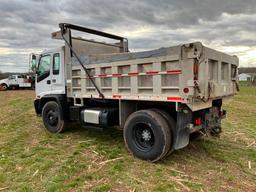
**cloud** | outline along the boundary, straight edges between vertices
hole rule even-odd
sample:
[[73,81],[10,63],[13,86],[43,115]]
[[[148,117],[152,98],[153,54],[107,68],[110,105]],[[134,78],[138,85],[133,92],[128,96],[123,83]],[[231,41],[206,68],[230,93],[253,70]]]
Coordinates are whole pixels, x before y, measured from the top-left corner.
[[72,23],[102,30],[127,37],[130,43],[130,49],[135,51],[151,49],[185,43],[192,41],[202,41],[205,45],[231,54],[235,53],[241,57],[241,65],[251,65],[256,64],[255,54],[256,46],[255,34],[256,18],[256,5],[255,0],[176,0],[171,1],[167,0],[139,0],[130,1],[98,0],[90,1],[78,0],[74,1],[68,0],[51,1],[49,0],[1,0],[0,5],[0,70],[5,71],[23,71],[28,64],[28,53],[35,52],[59,46],[61,42],[53,40],[49,37],[51,32],[58,30],[58,23],[63,22]]

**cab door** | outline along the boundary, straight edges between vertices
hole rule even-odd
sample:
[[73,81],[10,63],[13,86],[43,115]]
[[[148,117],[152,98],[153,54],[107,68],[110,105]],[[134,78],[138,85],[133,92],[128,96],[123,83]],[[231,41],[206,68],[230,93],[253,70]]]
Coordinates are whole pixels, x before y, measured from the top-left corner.
[[18,75],[17,78],[17,84],[19,85],[23,83],[24,83],[25,78],[26,77],[22,75]]
[[52,54],[48,53],[50,54],[45,54],[41,55],[40,59],[39,60],[37,71],[36,80],[36,95],[41,97],[48,94],[51,94],[51,62]]
[[17,76],[16,75],[12,75],[8,77],[8,84],[11,85],[16,85],[17,83]]
[[65,88],[64,71],[64,54],[61,50],[60,52],[57,52],[53,53],[52,58],[52,76],[51,80],[52,84],[51,89],[53,94],[65,94]]

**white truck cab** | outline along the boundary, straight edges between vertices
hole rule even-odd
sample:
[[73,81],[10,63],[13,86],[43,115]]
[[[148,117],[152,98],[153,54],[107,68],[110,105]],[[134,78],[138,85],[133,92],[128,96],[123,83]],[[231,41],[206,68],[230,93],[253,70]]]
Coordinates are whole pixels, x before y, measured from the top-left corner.
[[65,94],[65,88],[64,61],[64,47],[59,47],[61,48],[49,50],[42,52],[39,56],[37,69],[36,84],[36,96],[40,98],[46,95],[59,94]]

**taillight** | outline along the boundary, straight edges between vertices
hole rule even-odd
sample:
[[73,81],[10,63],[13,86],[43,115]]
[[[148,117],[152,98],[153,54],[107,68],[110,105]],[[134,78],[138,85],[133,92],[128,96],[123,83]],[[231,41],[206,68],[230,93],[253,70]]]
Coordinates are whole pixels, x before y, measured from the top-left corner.
[[185,88],[184,87],[183,92],[187,94],[188,92],[189,94],[189,88]]
[[195,125],[198,126],[202,124],[202,119],[200,118],[196,118],[194,122]]
[[195,62],[193,68],[194,76],[194,80],[198,80],[198,64],[199,63]]

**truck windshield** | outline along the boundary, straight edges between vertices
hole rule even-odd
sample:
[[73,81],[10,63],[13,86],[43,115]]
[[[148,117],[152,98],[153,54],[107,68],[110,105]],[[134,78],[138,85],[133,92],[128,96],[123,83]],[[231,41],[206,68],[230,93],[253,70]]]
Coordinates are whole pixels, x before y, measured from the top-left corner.
[[37,71],[38,76],[37,78],[37,82],[39,82],[44,79],[48,77],[50,74],[51,57],[50,55],[49,55],[45,55],[41,56],[39,63],[39,65]]
[[9,76],[8,79],[10,80],[15,79],[15,76],[11,75],[13,76]]
[[38,72],[37,70],[39,76],[50,72],[50,65],[51,59],[50,55],[45,55],[41,57],[40,60],[38,68]]

